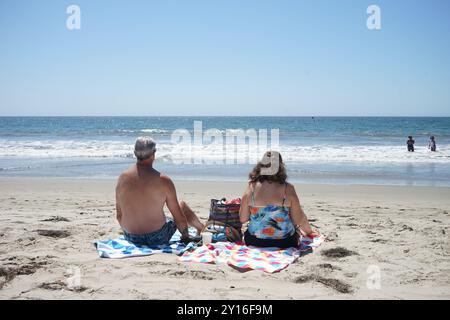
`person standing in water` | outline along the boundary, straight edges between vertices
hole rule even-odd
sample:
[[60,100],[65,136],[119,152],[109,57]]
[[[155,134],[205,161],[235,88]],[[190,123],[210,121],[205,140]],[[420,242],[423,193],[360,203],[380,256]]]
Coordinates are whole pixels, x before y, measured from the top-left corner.
[[436,144],[435,137],[433,136],[431,136],[429,142],[429,146],[428,146],[431,151],[435,152],[436,150]]
[[408,152],[414,152],[414,145],[415,141],[413,140],[412,136],[409,136],[407,142],[407,148]]

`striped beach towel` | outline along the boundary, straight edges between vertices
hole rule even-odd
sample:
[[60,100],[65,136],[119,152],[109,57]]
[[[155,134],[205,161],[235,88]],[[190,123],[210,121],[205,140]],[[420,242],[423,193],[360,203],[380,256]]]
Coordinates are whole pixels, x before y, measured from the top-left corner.
[[218,264],[226,264],[235,268],[243,270],[260,270],[269,273],[278,272],[286,268],[295,261],[303,254],[311,251],[319,246],[324,242],[325,237],[321,236],[313,239],[305,237],[301,237],[301,244],[300,248],[289,248],[285,249],[273,248],[258,248],[250,246],[240,245],[235,243],[223,242],[213,243],[199,247],[191,252],[187,251],[177,259],[183,262],[213,263]]
[[[121,236],[117,238],[103,241],[95,241],[94,245],[98,253],[101,258],[119,259],[132,257],[145,256],[161,253],[171,253],[179,255],[184,253],[186,250],[195,249],[196,245],[192,242],[187,245],[181,242],[181,234],[177,230],[171,239],[169,245],[144,246],[136,245],[126,240]],[[193,235],[196,233],[195,230],[190,228],[189,233]]]

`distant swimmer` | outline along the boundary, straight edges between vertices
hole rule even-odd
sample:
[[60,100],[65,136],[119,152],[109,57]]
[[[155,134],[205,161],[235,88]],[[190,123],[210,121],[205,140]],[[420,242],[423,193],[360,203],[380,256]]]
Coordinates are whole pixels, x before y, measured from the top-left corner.
[[408,136],[408,139],[406,143],[407,143],[407,148],[408,152],[414,152],[414,146],[415,140],[411,137],[413,136]]
[[432,151],[435,152],[436,150],[436,144],[435,137],[433,136],[431,136],[429,142],[428,148]]

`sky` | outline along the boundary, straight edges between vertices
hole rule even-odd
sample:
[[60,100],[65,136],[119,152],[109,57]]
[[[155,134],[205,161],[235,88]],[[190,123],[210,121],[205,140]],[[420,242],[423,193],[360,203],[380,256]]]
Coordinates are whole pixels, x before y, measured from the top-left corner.
[[[0,0],[0,116],[87,116],[91,115],[130,116],[212,116],[216,115],[237,116],[450,116],[450,0],[339,0],[179,0],[114,1],[98,0]],[[381,30],[368,30],[366,22],[368,5],[379,5],[381,12]],[[78,5],[81,11],[81,29],[71,31],[65,26],[69,15],[65,11],[69,5]]]

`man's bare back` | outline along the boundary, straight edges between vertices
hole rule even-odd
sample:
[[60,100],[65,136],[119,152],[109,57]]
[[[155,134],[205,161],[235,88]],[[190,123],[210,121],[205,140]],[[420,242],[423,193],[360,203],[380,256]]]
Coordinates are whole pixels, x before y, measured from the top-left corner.
[[[195,227],[198,233],[203,229],[203,225],[195,214],[184,201],[178,202],[175,186],[169,177],[159,172],[152,167],[155,159],[156,145],[150,137],[141,137],[136,140],[135,153],[138,162],[120,175],[116,188],[116,203],[117,219],[124,232],[124,238],[149,244],[162,241],[166,243],[177,229],[181,232],[182,240],[189,240],[188,225]],[[175,221],[166,222],[166,217],[163,209],[166,204]]]
[[166,221],[163,209],[169,189],[170,179],[153,168],[136,164],[122,174],[119,178],[116,190],[116,197],[117,203],[120,209],[120,217],[119,222],[122,228],[130,233],[137,234],[141,234],[153,232],[162,228]]

